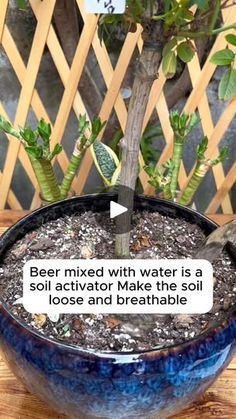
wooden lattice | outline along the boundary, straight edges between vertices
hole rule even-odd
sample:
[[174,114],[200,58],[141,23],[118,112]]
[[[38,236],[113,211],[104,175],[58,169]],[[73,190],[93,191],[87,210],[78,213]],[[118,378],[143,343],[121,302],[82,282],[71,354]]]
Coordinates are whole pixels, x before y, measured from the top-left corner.
[[[37,119],[43,118],[51,123],[46,109],[35,86],[45,47],[47,45],[64,87],[64,91],[55,122],[53,128],[52,140],[53,144],[61,141],[72,109],[77,117],[86,110],[78,88],[79,83],[90,48],[93,48],[96,57],[107,88],[106,94],[100,112],[101,120],[108,120],[114,108],[121,127],[124,131],[127,118],[127,107],[120,93],[121,86],[135,48],[142,49],[141,29],[140,25],[136,32],[128,34],[114,69],[105,46],[100,43],[97,32],[98,16],[86,14],[84,0],[77,0],[77,4],[84,21],[83,28],[71,67],[68,64],[52,23],[52,18],[56,0],[30,0],[30,4],[37,20],[37,24],[27,65],[25,65],[6,23],[6,17],[9,0],[1,0],[0,21],[0,42],[21,85],[21,91],[14,121],[12,121],[16,127],[25,125],[30,107],[34,112]],[[201,69],[197,54],[188,66],[193,88],[184,108],[188,112],[199,111],[203,132],[210,138],[210,146],[207,154],[212,157],[218,153],[219,144],[234,117],[236,109],[236,98],[230,102],[220,117],[216,125],[214,125],[208,100],[206,90],[215,70],[215,66],[210,62],[210,58],[214,52],[225,47],[225,33],[218,35],[209,57]],[[24,167],[35,190],[34,196],[31,203],[31,209],[36,208],[40,203],[38,185],[26,153],[18,141],[12,137],[8,135],[8,148],[3,170],[0,174],[0,209],[4,209],[7,205],[13,209],[21,209],[21,205],[11,188],[16,163],[18,159]],[[143,129],[147,126],[153,112],[157,112],[163,131],[166,143],[159,164],[171,156],[173,142],[173,136],[169,121],[169,113],[163,89],[166,80],[161,70],[158,79],[154,84],[150,96]],[[236,181],[236,162],[225,176],[222,163],[215,167],[213,173],[217,189],[216,193],[208,206],[207,212],[215,213],[221,206],[224,213],[233,213],[229,192]],[[91,156],[89,150],[85,157],[80,171],[73,184],[73,189],[77,194],[81,194],[92,166]],[[225,24],[230,24],[236,21],[236,5],[224,10],[222,15]],[[139,176],[145,192],[149,194],[153,192],[149,185],[146,173],[142,171]],[[64,151],[58,158],[58,162],[63,172],[67,169],[68,157]],[[184,165],[182,165],[180,175],[180,188],[184,187],[191,173],[187,175]],[[1,101],[0,103],[0,113],[10,120]]]

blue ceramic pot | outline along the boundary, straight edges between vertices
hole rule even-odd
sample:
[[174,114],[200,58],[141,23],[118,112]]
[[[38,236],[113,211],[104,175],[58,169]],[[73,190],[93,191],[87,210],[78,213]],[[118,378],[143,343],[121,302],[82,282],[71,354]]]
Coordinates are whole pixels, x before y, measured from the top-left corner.
[[[28,389],[54,408],[59,413],[63,413],[73,418],[135,419],[166,418],[184,408],[206,390],[228,364],[234,355],[236,347],[236,306],[229,312],[225,322],[182,345],[173,346],[167,349],[128,354],[111,353],[107,354],[87,350],[53,341],[39,334],[11,314],[4,303],[0,303],[0,346],[11,369],[25,384]],[[63,215],[86,210],[99,211],[108,210],[110,199],[115,199],[114,195],[103,194],[71,199],[40,209],[20,221],[5,233],[0,242],[0,254],[3,255],[6,249],[25,234],[48,220],[55,219]],[[202,215],[174,203],[147,197],[135,197],[135,208],[161,212],[171,216],[184,218],[201,226],[207,235],[215,228],[215,224]]]

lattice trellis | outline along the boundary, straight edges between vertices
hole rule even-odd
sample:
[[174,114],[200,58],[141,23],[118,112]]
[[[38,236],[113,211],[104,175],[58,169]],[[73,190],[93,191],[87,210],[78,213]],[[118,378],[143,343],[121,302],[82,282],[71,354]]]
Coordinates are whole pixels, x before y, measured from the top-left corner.
[[[101,120],[108,120],[114,108],[121,127],[124,131],[127,118],[127,107],[120,93],[120,89],[135,48],[142,49],[141,29],[140,25],[135,33],[128,33],[114,69],[105,46],[99,42],[97,31],[98,16],[86,14],[83,0],[76,1],[84,22],[83,28],[71,67],[68,64],[52,23],[52,18],[56,0],[30,0],[31,6],[37,20],[37,24],[28,61],[26,67],[6,23],[6,17],[9,0],[1,0],[0,21],[0,42],[5,51],[17,77],[21,85],[21,90],[14,122],[14,126],[24,126],[31,106],[37,119],[43,118],[51,123],[46,109],[35,86],[45,47],[47,45],[64,87],[64,91],[55,122],[53,127],[52,140],[53,144],[61,142],[72,108],[77,117],[86,110],[78,88],[79,83],[90,48],[93,49],[107,88],[106,94],[100,112]],[[197,54],[188,65],[191,81],[193,87],[184,109],[188,112],[198,111],[201,118],[203,132],[211,139],[208,155],[212,157],[217,154],[219,144],[234,117],[236,109],[236,98],[229,103],[222,113],[216,125],[214,125],[206,92],[209,83],[215,70],[215,66],[210,62],[210,58],[214,52],[225,47],[225,33],[218,35],[209,57],[201,69]],[[21,209],[21,204],[11,188],[14,171],[17,160],[21,162],[31,181],[35,191],[31,204],[31,209],[36,208],[40,202],[37,182],[27,156],[23,148],[17,140],[8,135],[8,148],[3,171],[0,175],[0,209],[4,209],[7,204],[13,209]],[[157,113],[164,133],[166,144],[160,159],[159,164],[171,156],[173,141],[173,136],[169,121],[169,112],[163,90],[166,81],[161,69],[159,77],[154,84],[150,96],[143,129],[146,127],[154,111]],[[232,213],[232,205],[230,199],[229,192],[236,181],[236,162],[225,176],[223,164],[214,167],[213,173],[217,189],[216,193],[208,206],[207,212],[215,213],[221,205],[223,213]],[[91,154],[87,152],[78,175],[73,184],[73,189],[77,194],[81,194],[92,166]],[[226,25],[236,21],[236,6],[223,10],[223,19]],[[149,185],[146,173],[142,171],[139,176],[145,192],[151,194],[153,189]],[[180,187],[184,187],[191,173],[187,175],[184,165],[182,165],[179,179]],[[58,162],[63,172],[67,169],[68,157],[64,151],[58,158]],[[8,115],[0,101],[0,112],[9,120]]]

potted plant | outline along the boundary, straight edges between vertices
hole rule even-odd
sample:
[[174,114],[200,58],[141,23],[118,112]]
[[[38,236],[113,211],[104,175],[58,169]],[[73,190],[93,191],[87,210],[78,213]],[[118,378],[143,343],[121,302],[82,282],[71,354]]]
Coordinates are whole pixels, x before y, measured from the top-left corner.
[[[100,318],[78,316],[69,320],[66,316],[59,319],[40,314],[27,318],[20,300],[21,295],[16,294],[11,279],[20,284],[22,263],[32,257],[53,256],[93,258],[99,256],[108,257],[115,252],[116,257],[145,257],[152,252],[155,259],[163,248],[159,240],[163,235],[164,247],[170,251],[172,257],[175,250],[169,245],[174,241],[177,254],[184,248],[184,257],[189,256],[208,234],[217,226],[202,215],[173,201],[134,195],[138,171],[139,143],[149,94],[163,55],[163,66],[166,76],[175,74],[177,55],[185,62],[193,57],[194,51],[192,40],[200,36],[217,34],[227,28],[215,28],[221,4],[217,1],[214,10],[210,1],[142,2],[138,1],[127,1],[128,8],[124,16],[107,16],[102,18],[101,28],[116,22],[132,30],[138,21],[144,25],[143,37],[144,46],[138,66],[129,108],[127,128],[122,143],[122,164],[110,150],[105,149],[109,156],[98,163],[99,142],[93,141],[92,152],[98,168],[109,185],[119,185],[119,203],[137,211],[134,232],[130,229],[132,210],[125,219],[118,219],[114,244],[114,226],[106,226],[107,211],[111,200],[117,199],[116,194],[100,194],[59,201],[38,210],[23,219],[5,233],[0,242],[0,251],[4,261],[0,273],[1,302],[0,307],[0,341],[1,347],[12,369],[25,383],[28,389],[61,412],[71,417],[94,418],[141,418],[168,417],[180,410],[208,388],[233,357],[236,345],[236,308],[232,297],[227,307],[221,304],[213,314],[210,322],[206,321],[195,331],[192,324],[198,323],[199,318],[155,318],[156,336],[166,329],[167,333],[154,344],[152,335],[146,333],[146,317],[141,325],[107,316]],[[173,161],[166,163],[168,192],[169,197],[176,199],[177,180],[183,142],[193,120],[193,116],[172,114],[172,125],[177,134],[182,127],[181,136],[177,135]],[[198,159],[194,177],[182,197],[188,204],[192,198],[192,191],[210,165],[219,161],[207,162],[204,155],[208,142],[204,139],[198,149]],[[157,181],[166,193],[163,181],[166,173],[153,170],[150,182]],[[227,269],[228,282],[232,288],[235,268],[226,253]],[[181,330],[182,336],[172,341],[168,336],[171,330]],[[198,8],[197,16],[191,11],[194,4]],[[86,338],[85,344],[75,344],[74,337],[80,342]],[[172,232],[173,224],[182,234]],[[146,224],[148,220],[155,227],[151,230]],[[227,151],[223,151],[219,158],[223,159]],[[112,161],[114,171],[107,173],[111,166]],[[196,30],[193,24],[196,18],[198,25]],[[126,230],[120,229],[125,220]],[[109,339],[104,343],[103,337],[108,335]],[[184,244],[187,235],[191,240]],[[209,26],[204,26],[211,16]],[[129,192],[125,197],[124,186]]]

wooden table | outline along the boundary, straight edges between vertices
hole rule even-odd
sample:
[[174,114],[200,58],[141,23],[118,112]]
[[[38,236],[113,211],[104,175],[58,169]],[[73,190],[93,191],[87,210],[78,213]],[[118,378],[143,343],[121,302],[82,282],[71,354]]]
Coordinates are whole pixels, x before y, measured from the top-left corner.
[[[65,416],[60,416],[47,408],[43,403],[29,393],[19,381],[14,376],[0,357],[0,419],[61,419]],[[171,419],[203,419],[215,418],[224,419],[236,419],[236,358],[228,368],[218,379],[215,383],[200,400],[196,401],[192,406]],[[24,215],[22,211],[2,211],[0,214],[0,233]],[[215,215],[210,217],[220,224],[222,224],[236,217],[231,215]]]

